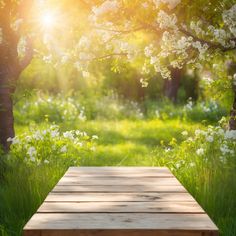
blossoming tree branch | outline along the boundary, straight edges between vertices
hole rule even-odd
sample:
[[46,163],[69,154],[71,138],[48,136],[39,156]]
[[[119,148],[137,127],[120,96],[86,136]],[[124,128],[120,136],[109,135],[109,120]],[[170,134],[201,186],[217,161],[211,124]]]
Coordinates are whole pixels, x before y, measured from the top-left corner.
[[[164,79],[171,79],[171,69],[180,69],[186,66],[196,69],[202,69],[207,67],[214,67],[214,69],[210,68],[216,79],[225,79],[233,91],[234,95],[234,100],[231,112],[229,127],[231,129],[236,129],[236,70],[230,73],[230,66],[235,60],[236,38],[236,4],[232,1],[202,1],[158,0],[136,1],[107,0],[102,2],[98,5],[93,7],[90,16],[90,22],[93,29],[85,36],[80,39],[79,46],[80,52],[79,56],[80,60],[77,65],[82,70],[86,70],[89,64],[89,60],[102,59],[113,56],[120,56],[121,61],[126,57],[128,61],[142,60],[142,65],[140,70],[143,76],[140,80],[144,87],[148,85],[147,75],[151,73],[160,73]],[[220,64],[224,64],[225,74],[224,78],[217,78],[223,73],[214,73],[215,67]],[[102,57],[100,48],[104,48]]]

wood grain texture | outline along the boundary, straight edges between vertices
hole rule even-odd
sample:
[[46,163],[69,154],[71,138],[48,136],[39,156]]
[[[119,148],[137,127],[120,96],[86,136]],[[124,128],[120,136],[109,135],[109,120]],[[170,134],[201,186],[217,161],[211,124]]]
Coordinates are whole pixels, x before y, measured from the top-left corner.
[[107,192],[105,193],[110,192],[110,193],[117,192],[128,192],[126,193],[133,192],[187,192],[185,188],[181,185],[177,186],[166,186],[146,185],[132,185],[128,186],[124,185],[117,185],[113,186],[105,185],[106,186],[100,185],[92,185],[88,186],[84,185],[56,185],[52,191],[53,192]]
[[36,213],[26,225],[24,230],[28,230],[37,229],[37,230],[68,229],[74,230],[85,229],[97,230],[104,229],[117,229],[115,230],[124,229],[144,229],[148,230],[152,229],[165,230],[173,229],[180,230],[210,230],[214,231],[218,229],[216,227],[206,214],[169,214],[135,213],[75,213],[71,214],[67,213],[49,213],[51,214],[43,213]]
[[68,193],[63,193],[58,192],[60,193],[50,193],[45,200],[45,201],[60,202],[78,202],[105,201],[109,201],[120,202],[124,201],[129,202],[127,201],[135,202],[133,201],[141,202],[145,202],[149,201],[153,202],[158,201],[165,201],[167,202],[172,201],[177,202],[182,201],[186,202],[195,201],[193,197],[188,193],[170,193],[162,192],[148,193],[150,192],[145,193],[141,193],[137,192],[133,193],[92,193],[82,193],[84,192],[78,193],[74,192]]
[[151,173],[151,172],[155,173],[160,172],[164,173],[168,173],[172,174],[168,168],[166,167],[140,167],[136,166],[122,167],[116,167],[112,166],[94,167],[85,166],[83,167],[69,167],[67,171],[68,173],[72,171],[74,171],[78,173],[87,173],[85,174],[92,172],[98,173],[113,172],[123,172],[142,173],[147,172]]
[[111,186],[118,185],[126,185],[124,186],[133,185],[151,185],[151,186],[155,185],[164,186],[177,185],[181,185],[177,179],[175,178],[160,178],[162,177],[156,178],[150,178],[142,177],[136,178],[132,177],[123,179],[124,178],[114,178],[110,177],[100,178],[93,177],[95,178],[87,178],[76,176],[78,177],[64,177],[59,181],[57,185],[88,185],[86,186],[93,185],[113,185]]
[[43,203],[24,228],[24,236],[111,236],[175,236],[217,236],[219,232],[217,228],[205,212],[168,169],[163,167],[71,167],[49,194]]
[[106,176],[121,177],[174,177],[174,176],[170,171],[168,168],[162,167],[158,168],[138,167],[134,168],[130,167],[99,167],[99,172],[97,168],[93,167],[70,167],[64,176],[74,176],[95,177],[102,177]]
[[37,213],[51,213],[55,212],[66,213],[80,213],[85,212],[83,213],[89,212],[112,213],[116,212],[123,213],[152,213],[150,212],[157,213],[204,213],[203,209],[195,202],[44,202],[38,210]]

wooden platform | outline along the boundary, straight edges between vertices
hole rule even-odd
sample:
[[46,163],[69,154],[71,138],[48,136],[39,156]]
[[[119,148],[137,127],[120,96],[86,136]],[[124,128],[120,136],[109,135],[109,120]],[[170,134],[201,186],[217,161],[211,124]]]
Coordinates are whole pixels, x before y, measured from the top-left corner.
[[36,213],[24,227],[24,236],[31,236],[119,236],[121,235],[128,236],[214,236],[218,235],[218,229],[205,212],[167,168],[151,167],[71,167],[54,188],[47,197]]

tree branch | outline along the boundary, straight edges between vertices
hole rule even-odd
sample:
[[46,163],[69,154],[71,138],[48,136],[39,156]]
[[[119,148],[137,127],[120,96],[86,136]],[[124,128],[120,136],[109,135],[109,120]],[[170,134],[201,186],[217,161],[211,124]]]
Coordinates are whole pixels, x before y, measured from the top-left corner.
[[144,27],[138,27],[133,29],[127,30],[120,30],[110,29],[102,27],[95,27],[95,29],[107,31],[117,33],[126,34],[138,31],[145,29]]
[[20,60],[19,64],[20,66],[20,70],[22,71],[29,65],[32,60],[34,52],[33,53],[33,48],[32,41],[30,37],[27,37],[26,42],[26,51],[24,57]]
[[103,56],[93,58],[90,60],[100,60],[112,57],[117,56],[126,56],[129,54],[127,53],[110,53],[112,54],[108,54]]
[[[223,52],[232,51],[230,50],[234,50],[236,49],[236,45],[235,47],[230,47],[232,48],[225,47],[220,44],[214,43],[213,42],[202,39],[188,31],[182,28],[179,28],[179,31],[186,35],[191,37],[195,40],[208,45],[210,49],[219,49]],[[233,37],[232,39],[229,40],[236,41],[235,37],[234,39]]]

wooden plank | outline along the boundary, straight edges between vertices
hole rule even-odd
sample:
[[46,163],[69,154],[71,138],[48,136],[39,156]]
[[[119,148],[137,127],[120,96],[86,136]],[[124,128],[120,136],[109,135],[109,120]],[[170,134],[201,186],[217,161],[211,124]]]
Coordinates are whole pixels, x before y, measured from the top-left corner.
[[166,178],[175,178],[175,176],[173,174],[169,173],[162,173],[156,172],[150,173],[146,172],[140,173],[126,172],[122,172],[104,173],[99,173],[101,172],[95,173],[90,173],[70,172],[66,172],[64,176],[62,177],[77,177],[75,176],[90,178],[100,178],[111,177],[116,178],[116,177],[120,178],[141,177],[155,178],[159,177]]
[[35,214],[27,224],[24,229],[24,236],[74,236],[78,235],[85,236],[151,236],[218,236],[218,229],[204,211],[180,183],[167,168],[144,167],[73,167],[66,172],[64,176],[55,187]]
[[64,174],[69,175],[80,175],[78,176],[84,175],[88,176],[89,175],[106,175],[104,176],[111,175],[120,176],[125,175],[146,176],[157,176],[155,177],[162,176],[173,176],[173,175],[169,169],[164,167],[155,168],[151,167],[70,167],[66,173]]
[[152,213],[150,212],[157,213],[204,213],[203,209],[195,202],[144,202],[146,203],[140,202],[44,202],[40,207],[37,212],[40,213],[83,213],[95,212],[106,213],[112,213],[116,212],[123,213]]
[[150,172],[166,172],[171,173],[169,169],[166,167],[138,167],[140,166],[119,167],[109,166],[97,167],[91,166],[93,167],[87,166],[82,166],[80,167],[69,167],[67,171],[68,172],[72,171],[79,172],[83,172],[87,173],[91,171],[96,173],[98,172],[102,173],[107,172],[118,172],[116,171],[123,172],[121,171],[125,172],[127,171],[135,173]]
[[188,193],[158,193],[160,192],[152,193],[137,193],[139,192],[133,193],[86,193],[80,192],[82,193],[71,192],[73,193],[50,193],[45,200],[45,201],[49,201],[56,202],[56,201],[63,202],[77,202],[77,201],[81,202],[100,201],[111,201],[118,202],[127,201],[125,202],[132,201],[146,202],[149,201],[176,201],[174,202],[183,201],[187,202],[191,201],[195,201],[193,197]]
[[209,236],[218,236],[218,234],[219,233],[206,230],[199,231],[189,230],[141,230],[143,229],[135,230],[128,230],[130,229],[125,230],[119,229],[121,230],[57,230],[53,229],[55,230],[42,230],[44,231],[36,230],[32,230],[31,233],[33,234],[29,234],[30,230],[25,230],[24,232],[24,236],[112,236],[158,236]]
[[71,177],[63,177],[58,183],[57,185],[88,185],[86,186],[93,185],[113,185],[111,186],[118,185],[145,185],[145,186],[149,185],[170,186],[177,185],[181,185],[177,179],[175,178],[151,178],[153,179],[143,177],[141,178],[127,178],[124,180],[121,178],[108,178],[110,177],[104,178],[91,178]]
[[214,224],[206,214],[163,214],[141,213],[134,213],[136,214],[128,213],[76,213],[72,214],[64,213],[49,213],[51,214],[43,213],[36,213],[26,225],[24,229],[27,230],[51,230],[55,229],[60,230],[67,229],[74,230],[87,229],[91,230],[116,229],[116,230],[123,229],[135,229],[148,230],[152,229],[163,230],[196,230],[203,231],[208,230],[217,231],[217,228]]
[[131,186],[125,185],[116,185],[112,187],[108,185],[102,186],[104,185],[92,185],[88,186],[84,185],[56,185],[52,191],[53,192],[187,192],[185,188],[184,187],[180,185],[172,186],[167,186],[147,185],[135,185]]

